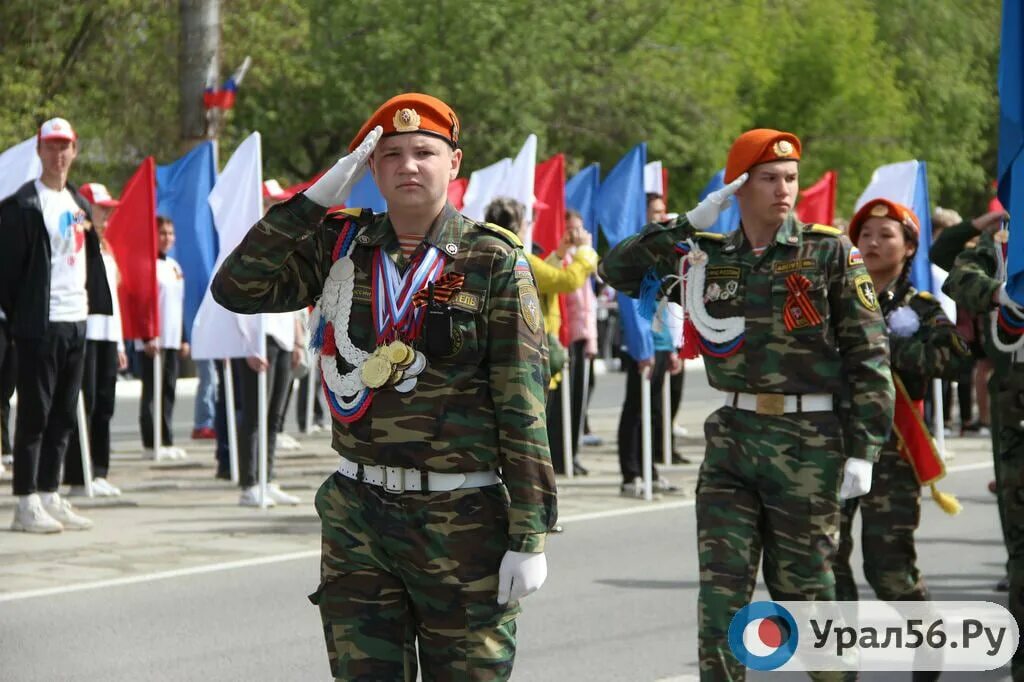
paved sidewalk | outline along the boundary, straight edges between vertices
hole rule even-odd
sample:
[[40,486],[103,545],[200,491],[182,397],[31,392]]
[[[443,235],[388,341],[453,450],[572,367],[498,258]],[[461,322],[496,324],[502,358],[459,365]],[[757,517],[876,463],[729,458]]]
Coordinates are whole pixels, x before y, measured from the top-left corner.
[[[215,479],[212,441],[181,441],[191,454],[186,462],[144,462],[135,441],[116,441],[110,479],[124,491],[121,498],[74,499],[74,503],[95,522],[94,530],[46,536],[9,532],[15,499],[10,493],[9,471],[0,483],[0,601],[17,593],[38,590],[61,589],[96,581],[123,580],[160,572],[190,570],[210,565],[319,551],[319,525],[312,505],[313,493],[337,463],[327,432],[300,437],[304,448],[295,452],[278,452],[276,477],[284,489],[302,498],[301,505],[263,510],[238,507],[238,489],[229,482]],[[574,519],[595,514],[640,510],[692,498],[703,447],[702,439],[690,437],[677,441],[677,449],[694,463],[660,468],[663,475],[682,488],[680,492],[650,502],[620,497],[615,438],[619,408],[591,408],[590,422],[605,444],[583,449],[582,460],[591,475],[570,480],[559,476],[559,512],[568,533]],[[954,439],[949,445],[957,450],[956,465],[989,461],[988,439]],[[684,403],[682,422],[691,434],[702,434],[701,422],[718,403],[699,399],[696,391],[689,391],[693,401]]]

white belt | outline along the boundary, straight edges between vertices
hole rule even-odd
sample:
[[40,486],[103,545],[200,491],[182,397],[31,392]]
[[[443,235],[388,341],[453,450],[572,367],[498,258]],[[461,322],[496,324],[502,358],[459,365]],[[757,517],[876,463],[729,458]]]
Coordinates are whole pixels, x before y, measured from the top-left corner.
[[[377,465],[361,465],[342,456],[337,472],[348,478],[384,488],[390,492],[399,493],[408,491],[423,492],[439,492],[465,488],[483,487],[501,482],[496,471],[482,471],[463,473],[443,473],[424,471],[413,468],[389,467]],[[426,491],[422,486],[426,478]]]
[[759,414],[774,415],[807,412],[830,412],[834,411],[833,395],[829,394],[790,394],[762,393],[756,394],[737,392],[725,392],[725,405],[748,411],[753,411]]

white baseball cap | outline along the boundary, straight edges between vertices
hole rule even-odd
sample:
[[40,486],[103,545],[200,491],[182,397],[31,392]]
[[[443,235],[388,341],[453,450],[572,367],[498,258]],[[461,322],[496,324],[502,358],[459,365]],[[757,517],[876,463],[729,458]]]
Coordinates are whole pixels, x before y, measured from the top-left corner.
[[105,186],[100,183],[86,183],[79,188],[79,193],[92,204],[107,207],[115,207],[119,206],[121,202],[113,198]]
[[77,136],[67,119],[56,117],[48,120],[42,124],[39,130],[38,137],[40,141],[51,139],[61,139],[75,141]]

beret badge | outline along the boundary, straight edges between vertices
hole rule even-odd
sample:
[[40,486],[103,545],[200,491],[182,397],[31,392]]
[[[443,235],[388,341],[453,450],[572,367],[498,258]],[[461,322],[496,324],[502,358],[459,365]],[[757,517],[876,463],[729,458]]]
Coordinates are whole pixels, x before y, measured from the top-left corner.
[[773,146],[773,151],[777,157],[784,157],[790,156],[794,150],[793,144],[787,140],[778,140]]
[[397,111],[394,116],[393,122],[396,132],[402,133],[415,131],[420,129],[421,123],[421,119],[418,113],[413,108],[404,108]]

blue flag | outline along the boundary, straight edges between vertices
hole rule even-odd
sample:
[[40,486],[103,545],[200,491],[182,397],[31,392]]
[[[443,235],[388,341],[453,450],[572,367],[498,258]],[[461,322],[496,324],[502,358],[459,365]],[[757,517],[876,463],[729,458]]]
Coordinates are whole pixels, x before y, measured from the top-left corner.
[[213,141],[207,141],[198,145],[187,154],[171,164],[156,168],[157,194],[157,213],[171,219],[175,225],[176,241],[169,255],[180,263],[185,277],[185,331],[190,335],[194,319],[208,287],[212,271],[218,252],[218,244],[211,211],[207,199],[216,181]]
[[596,200],[600,185],[600,164],[594,162],[582,170],[565,183],[565,201],[567,207],[577,211],[581,214],[584,227],[593,237],[593,244],[596,249],[597,233],[597,204]]
[[[724,210],[720,214],[717,221],[704,231],[724,234],[739,228],[740,222],[740,217],[739,208],[734,198],[730,200],[730,205]],[[699,200],[703,200],[711,193],[724,187],[724,168],[717,173],[712,178],[699,195]]]
[[[1000,61],[998,75],[998,85],[1000,104],[998,163],[998,198],[1011,217],[1011,222],[1019,223],[1024,213],[1024,159],[1021,154],[1024,143],[1024,51],[1021,44],[1024,39],[1024,13],[1020,0],[1004,0],[1003,5]],[[1007,292],[1019,303],[1024,303],[1024,228],[1015,226],[1010,231],[1007,268]],[[1021,181],[1014,184],[1014,177]]]
[[910,277],[912,285],[919,290],[924,291],[934,292],[929,252],[932,241],[932,226],[930,200],[926,167],[926,163],[922,160],[918,165],[918,169],[911,208],[918,217],[920,227],[919,244],[912,263]]
[[376,213],[386,212],[387,208],[387,204],[375,183],[371,174],[368,171],[361,180],[355,185],[349,198],[346,202],[346,205],[355,208],[370,208]]
[[[614,246],[626,238],[639,232],[646,221],[646,200],[644,182],[644,168],[646,164],[646,143],[641,143],[628,152],[616,165],[601,184],[597,195],[596,210],[598,223],[610,246]],[[650,321],[639,314],[638,301],[619,292],[618,297],[619,313],[627,349],[630,355],[638,361],[653,358],[654,348]]]

